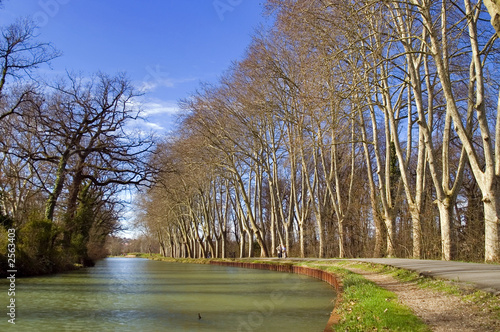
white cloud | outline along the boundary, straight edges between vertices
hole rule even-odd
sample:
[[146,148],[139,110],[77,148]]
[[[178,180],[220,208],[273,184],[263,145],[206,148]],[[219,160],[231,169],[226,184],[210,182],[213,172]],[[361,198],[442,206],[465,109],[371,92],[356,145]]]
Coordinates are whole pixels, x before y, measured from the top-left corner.
[[160,87],[166,87],[170,88],[175,86],[174,80],[167,78],[160,78],[162,79],[149,80],[143,81],[139,86],[139,90],[143,93],[145,93],[153,91]]
[[163,131],[165,128],[159,124],[157,123],[150,122],[144,121],[144,126],[148,127],[154,130],[155,131]]
[[163,134],[173,129],[177,116],[181,111],[177,104],[177,102],[169,100],[163,100],[158,98],[142,96],[137,98],[131,102],[132,107],[136,108],[141,110],[141,117],[129,124],[129,130],[137,132],[138,131],[146,133],[149,132],[155,132],[161,134]]
[[166,129],[162,125],[158,123],[152,122],[142,119],[137,119],[132,122],[128,124],[124,129],[126,134],[132,136],[139,135],[144,137],[149,135],[153,133],[163,133]]
[[179,114],[180,110],[176,102],[169,101],[165,101],[155,98],[153,99],[149,99],[141,102],[142,115],[146,117],[156,115],[154,116],[163,114],[168,115],[172,115]]

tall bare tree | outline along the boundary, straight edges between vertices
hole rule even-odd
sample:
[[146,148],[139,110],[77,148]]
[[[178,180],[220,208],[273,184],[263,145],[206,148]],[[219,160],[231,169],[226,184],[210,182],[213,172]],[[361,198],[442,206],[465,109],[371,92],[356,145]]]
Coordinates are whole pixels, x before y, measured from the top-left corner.
[[[32,95],[37,93],[34,83],[18,85],[22,77],[29,78],[33,71],[40,65],[49,62],[61,54],[49,43],[45,43],[36,41],[35,31],[36,27],[32,21],[26,20],[19,20],[14,23],[1,29],[0,50],[0,121],[11,114],[19,111],[20,107],[23,103],[30,103]],[[9,84],[8,78],[15,80]],[[12,91],[7,92],[8,88]]]

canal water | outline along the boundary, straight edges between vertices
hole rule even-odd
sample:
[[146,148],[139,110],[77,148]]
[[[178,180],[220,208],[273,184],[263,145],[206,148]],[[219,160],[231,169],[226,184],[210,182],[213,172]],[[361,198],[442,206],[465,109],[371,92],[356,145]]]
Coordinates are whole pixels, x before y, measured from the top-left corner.
[[8,283],[4,280],[0,281],[2,316],[0,323],[0,331],[274,331],[323,331],[333,308],[335,294],[333,288],[325,283],[308,277],[292,274],[232,267],[192,264],[170,263],[134,258],[108,258],[97,263],[95,267],[51,276],[28,278],[16,280],[15,302],[16,306],[16,317],[14,326],[8,322]]

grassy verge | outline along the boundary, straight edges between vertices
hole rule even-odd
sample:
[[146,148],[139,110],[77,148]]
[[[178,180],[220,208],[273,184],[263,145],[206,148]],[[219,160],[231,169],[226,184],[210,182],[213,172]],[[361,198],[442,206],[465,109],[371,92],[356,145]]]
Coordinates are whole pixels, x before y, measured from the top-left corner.
[[406,270],[378,264],[366,263],[359,263],[357,267],[373,271],[379,273],[389,274],[401,282],[406,283],[414,283],[419,287],[425,289],[429,289],[440,292],[457,296],[466,303],[473,303],[483,310],[490,312],[498,319],[500,319],[500,297],[490,293],[478,290],[458,282],[427,277],[422,276],[414,272]]
[[346,275],[343,280],[343,298],[337,311],[342,318],[336,328],[343,331],[353,331],[381,330],[400,331],[431,331],[428,327],[406,307],[398,303],[396,295],[386,290],[379,287],[372,282],[367,280],[360,275],[352,273]]

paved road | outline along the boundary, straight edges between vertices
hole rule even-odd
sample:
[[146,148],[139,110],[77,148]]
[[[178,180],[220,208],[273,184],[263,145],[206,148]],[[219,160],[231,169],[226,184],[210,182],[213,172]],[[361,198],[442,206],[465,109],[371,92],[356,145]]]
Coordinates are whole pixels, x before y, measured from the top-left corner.
[[354,259],[360,261],[377,263],[405,269],[417,272],[427,276],[463,282],[473,285],[473,287],[499,295],[500,293],[500,265],[473,263],[467,263],[450,261],[432,260],[426,260],[387,258],[374,258],[372,259]]
[[[475,263],[467,263],[451,261],[431,260],[403,259],[397,258],[361,258],[357,259],[344,259],[358,261],[369,262],[386,265],[409,270],[428,276],[462,282],[475,288],[495,294],[500,296],[500,265]],[[319,259],[307,258],[303,259],[297,258],[286,258],[290,260],[316,260],[320,261],[335,260],[339,259]]]

